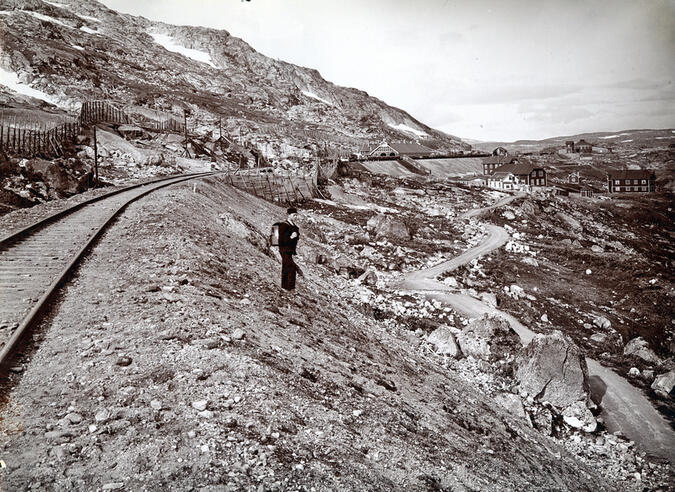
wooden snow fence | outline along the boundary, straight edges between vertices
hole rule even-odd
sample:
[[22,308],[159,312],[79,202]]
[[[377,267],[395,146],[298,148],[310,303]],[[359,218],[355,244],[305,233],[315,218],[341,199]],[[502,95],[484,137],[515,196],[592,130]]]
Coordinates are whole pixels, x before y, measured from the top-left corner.
[[259,173],[255,170],[247,171],[233,173],[229,173],[227,178],[229,183],[233,186],[268,201],[282,205],[288,205],[295,204],[314,198],[314,188],[311,175],[289,173],[284,175],[269,173]]
[[127,124],[132,123],[129,117],[124,111],[105,101],[84,101],[82,105],[80,113],[80,121],[83,126],[98,123]]
[[38,156],[48,158],[58,157],[63,155],[63,148],[66,143],[73,140],[80,132],[80,125],[78,121],[62,124],[48,130],[37,130],[12,126],[7,126],[0,124],[0,151],[11,154],[27,157],[34,157]]

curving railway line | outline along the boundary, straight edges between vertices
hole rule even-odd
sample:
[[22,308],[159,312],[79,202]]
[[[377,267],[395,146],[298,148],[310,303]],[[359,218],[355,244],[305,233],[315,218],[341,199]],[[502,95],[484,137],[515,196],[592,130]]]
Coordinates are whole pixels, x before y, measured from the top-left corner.
[[0,239],[0,372],[5,372],[12,362],[13,355],[25,339],[31,328],[45,312],[47,305],[60,286],[74,270],[80,260],[113,221],[129,204],[155,190],[188,180],[214,175],[210,172],[168,177],[114,191],[64,210]]

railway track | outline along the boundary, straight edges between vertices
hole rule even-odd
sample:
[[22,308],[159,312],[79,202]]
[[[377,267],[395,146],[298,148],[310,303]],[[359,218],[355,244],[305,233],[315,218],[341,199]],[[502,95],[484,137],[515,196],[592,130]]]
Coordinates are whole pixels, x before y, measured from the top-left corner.
[[0,372],[4,372],[10,367],[14,354],[35,324],[45,312],[49,302],[62,284],[74,270],[80,260],[113,221],[129,204],[155,190],[191,179],[213,175],[215,173],[199,173],[164,178],[114,191],[52,215],[21,230],[0,239]]

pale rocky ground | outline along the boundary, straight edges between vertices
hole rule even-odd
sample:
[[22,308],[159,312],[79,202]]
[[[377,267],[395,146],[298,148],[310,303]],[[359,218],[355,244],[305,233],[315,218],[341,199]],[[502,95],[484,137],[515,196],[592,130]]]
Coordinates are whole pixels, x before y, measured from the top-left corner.
[[[183,490],[336,490],[665,490],[672,481],[672,468],[647,460],[622,438],[599,433],[589,435],[559,423],[558,438],[546,437],[520,416],[502,408],[494,399],[521,400],[511,392],[512,380],[483,361],[469,357],[457,360],[437,354],[426,338],[439,321],[460,330],[467,321],[438,305],[414,296],[403,299],[380,288],[397,275],[396,247],[384,239],[366,244],[392,264],[391,275],[379,271],[374,285],[364,285],[335,273],[332,266],[314,264],[316,254],[335,255],[333,235],[366,233],[367,213],[360,231],[345,222],[354,209],[334,207],[330,217],[317,211],[303,211],[300,254],[305,273],[294,296],[279,293],[279,260],[265,243],[269,224],[283,217],[283,210],[225,186],[213,177],[194,192],[189,184],[161,191],[130,207],[82,266],[35,337],[37,343],[18,364],[2,414],[4,487],[10,490],[80,489]],[[448,256],[476,242],[482,228],[475,222],[457,244],[449,240]],[[421,253],[402,268],[413,269],[432,261]],[[526,398],[521,402],[530,413],[540,412],[540,405]],[[471,206],[463,190],[449,200]],[[471,203],[490,203],[492,196],[483,193]],[[401,199],[419,201],[415,192],[404,192]]]

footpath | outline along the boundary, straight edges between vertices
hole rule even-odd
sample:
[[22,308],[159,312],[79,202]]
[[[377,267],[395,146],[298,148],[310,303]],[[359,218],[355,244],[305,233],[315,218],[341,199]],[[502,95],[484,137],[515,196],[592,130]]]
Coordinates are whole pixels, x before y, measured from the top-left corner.
[[[644,395],[624,378],[590,358],[586,358],[590,378],[594,383],[591,388],[600,387],[605,391],[601,396],[602,416],[609,432],[619,431],[632,440],[645,452],[675,462],[675,432]],[[426,297],[446,304],[466,318],[475,318],[485,314],[501,317],[506,320],[521,339],[522,344],[527,345],[536,334],[511,315],[486,304],[471,296],[456,293],[447,285],[437,280],[438,276],[457,268],[504,245],[510,238],[506,230],[498,226],[486,224],[487,236],[482,243],[454,258],[432,267],[408,273],[398,286],[400,290],[412,291],[423,293]],[[503,205],[521,196],[514,195],[505,198],[488,207],[472,210],[461,216],[463,219],[476,217],[486,211]]]

